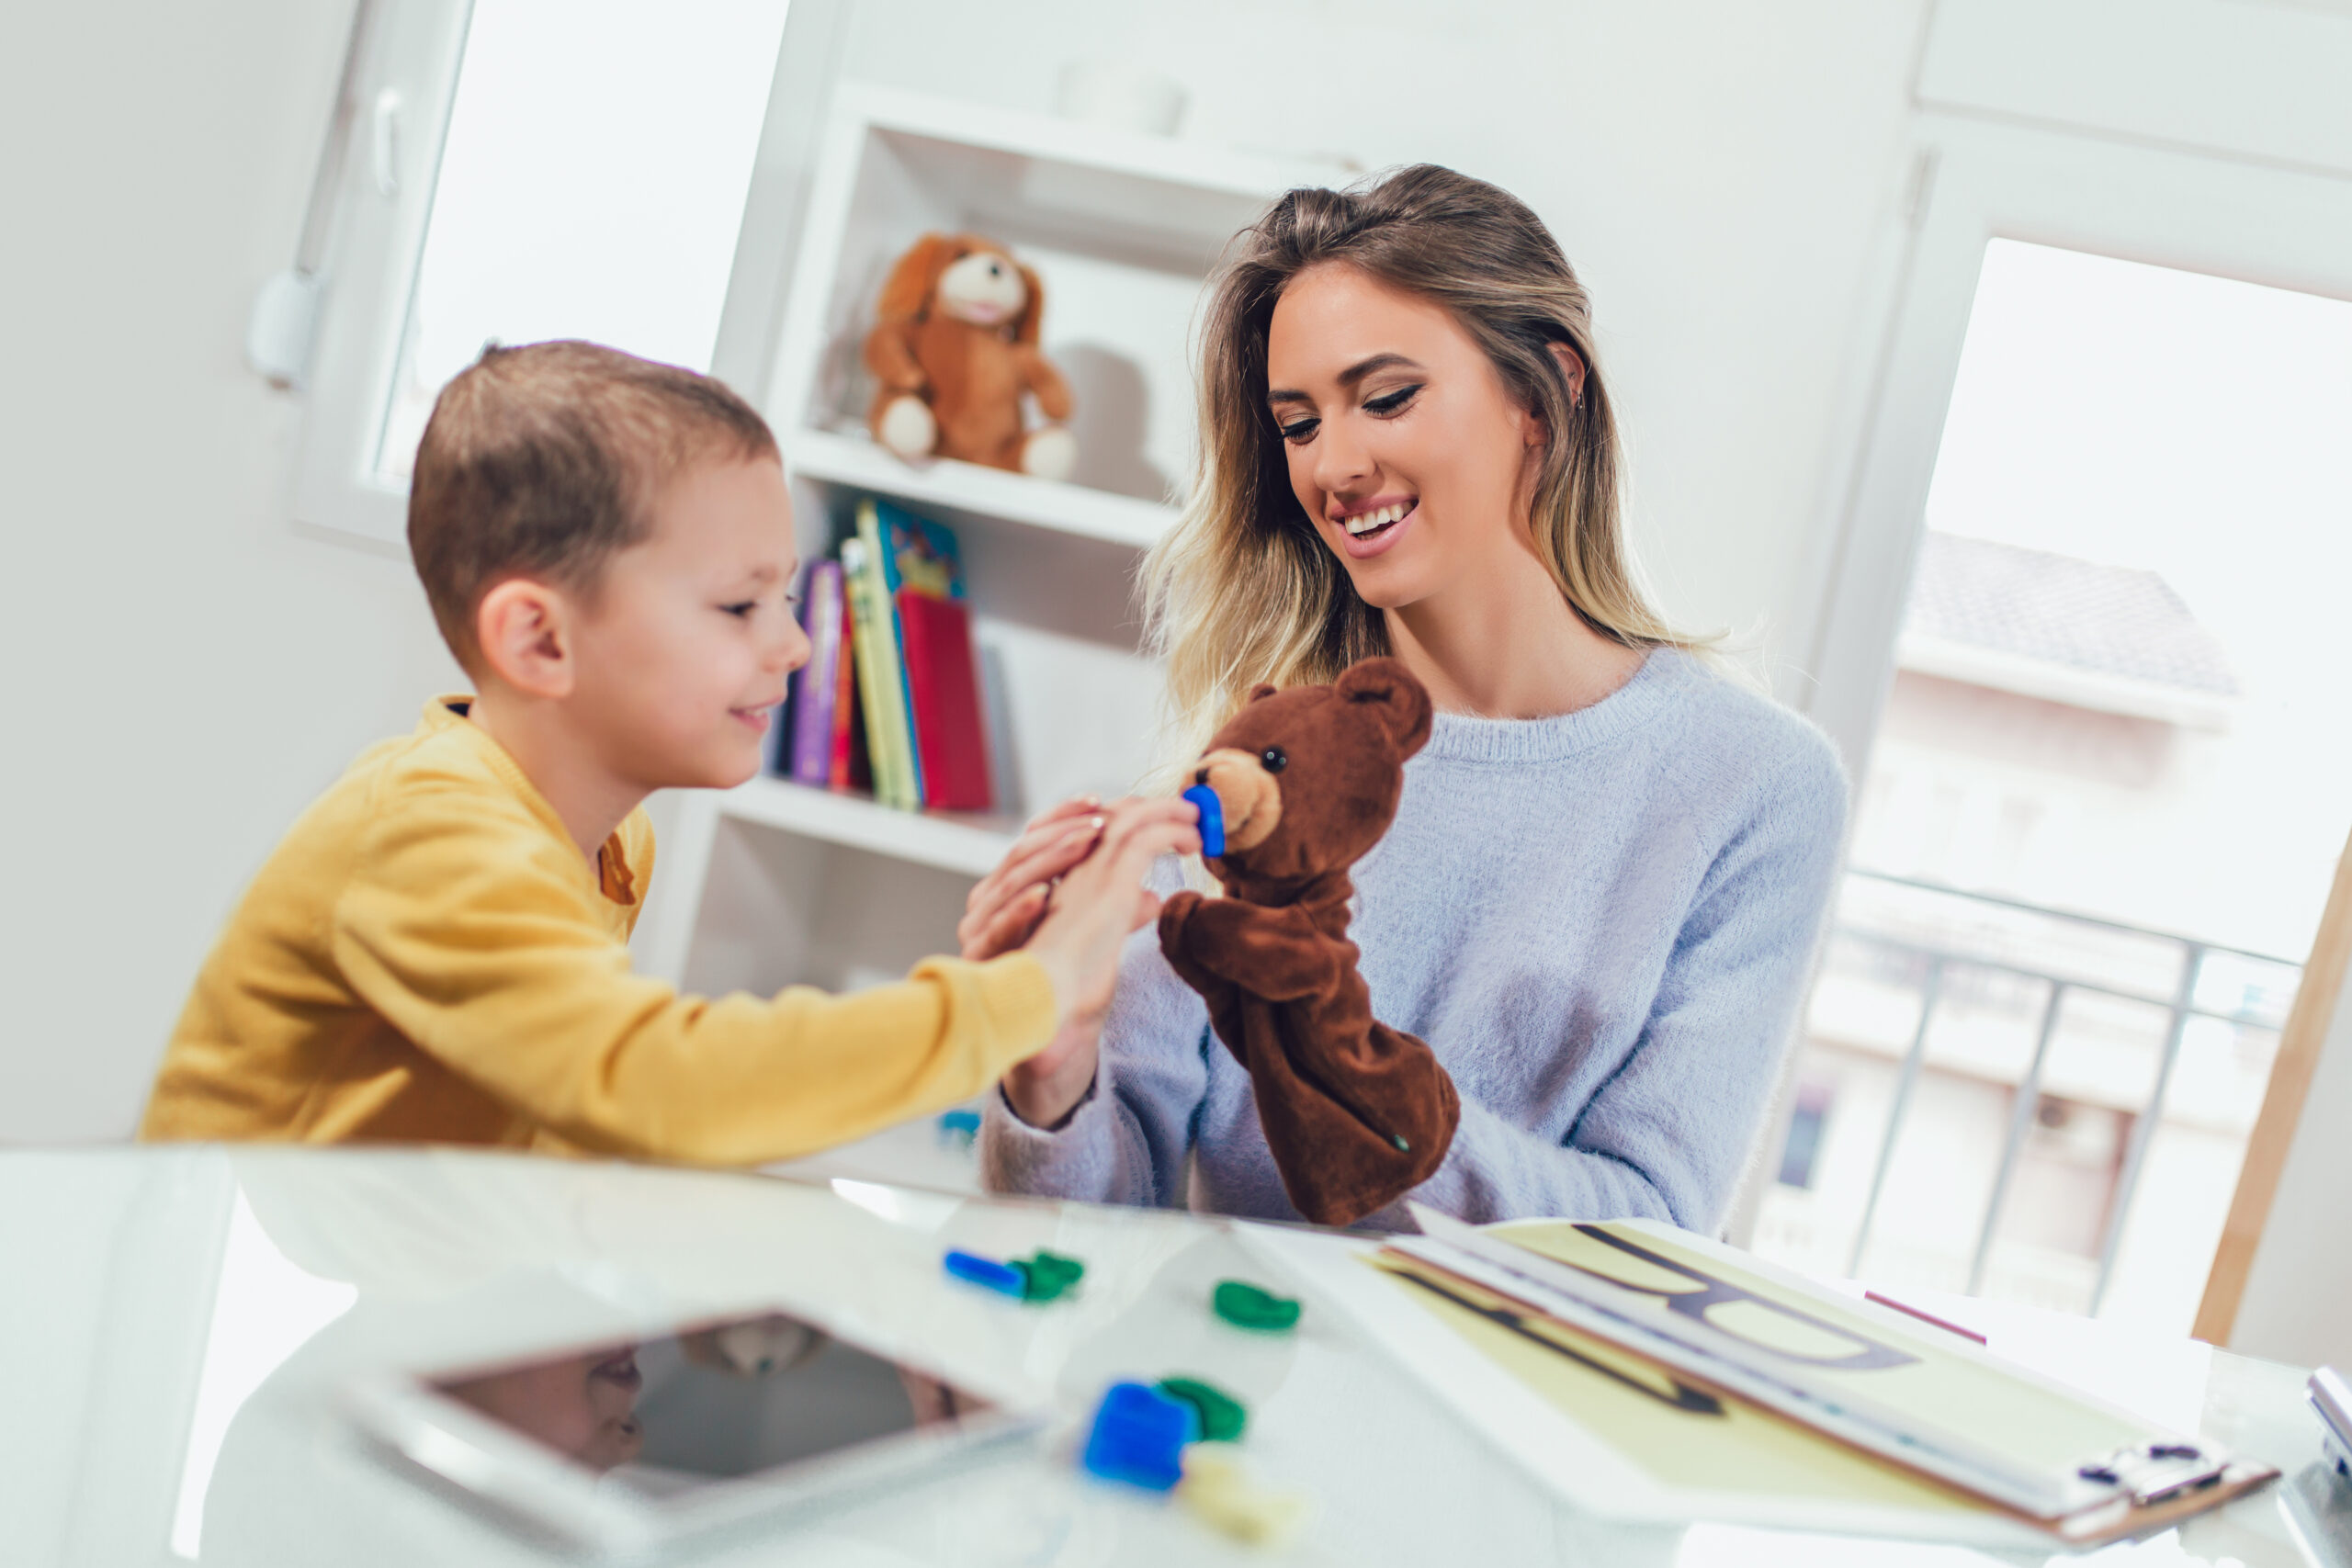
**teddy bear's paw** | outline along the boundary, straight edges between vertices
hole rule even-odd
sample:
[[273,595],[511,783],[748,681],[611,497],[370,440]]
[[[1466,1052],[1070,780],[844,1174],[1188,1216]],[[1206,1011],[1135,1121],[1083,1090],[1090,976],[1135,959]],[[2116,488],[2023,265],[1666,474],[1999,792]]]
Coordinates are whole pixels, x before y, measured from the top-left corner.
[[1074,469],[1077,457],[1077,443],[1071,433],[1066,427],[1051,426],[1032,433],[1025,441],[1021,455],[1021,470],[1034,477],[1056,481],[1066,480]]
[[918,397],[901,396],[886,404],[874,422],[875,434],[881,445],[903,459],[910,461],[929,456],[934,447],[938,433],[937,423],[929,406]]

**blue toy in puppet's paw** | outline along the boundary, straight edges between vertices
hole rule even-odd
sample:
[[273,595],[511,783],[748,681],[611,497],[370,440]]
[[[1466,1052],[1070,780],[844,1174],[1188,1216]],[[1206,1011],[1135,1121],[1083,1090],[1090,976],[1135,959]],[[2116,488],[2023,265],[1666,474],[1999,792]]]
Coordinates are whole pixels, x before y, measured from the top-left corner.
[[1199,829],[1202,840],[1202,853],[1204,859],[1221,857],[1225,852],[1225,839],[1222,802],[1213,788],[1206,784],[1197,784],[1183,791],[1181,798],[1194,804],[1199,812]]

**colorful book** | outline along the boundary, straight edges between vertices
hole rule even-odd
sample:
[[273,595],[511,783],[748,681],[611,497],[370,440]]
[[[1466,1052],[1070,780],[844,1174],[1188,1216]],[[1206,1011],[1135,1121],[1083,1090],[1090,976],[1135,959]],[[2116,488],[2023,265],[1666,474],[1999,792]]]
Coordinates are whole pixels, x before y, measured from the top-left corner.
[[808,661],[794,677],[787,775],[796,782],[823,788],[830,783],[836,702],[844,663],[844,608],[841,566],[828,559],[810,565],[803,590],[802,618],[812,649]]
[[861,704],[855,682],[854,643],[846,575],[841,581],[840,644],[835,705],[830,747],[828,785],[836,792],[856,793],[871,790],[871,773],[864,739]]
[[[927,527],[943,536],[952,558],[955,538],[934,524],[924,524],[887,500],[876,498],[871,502],[873,527],[865,532],[870,559],[877,561],[888,611],[889,650],[887,656],[895,662],[899,679],[905,765],[910,773],[913,796],[922,807],[933,805],[917,736],[914,689],[906,663],[904,628],[897,604],[904,580],[901,570],[913,572],[920,582],[931,583],[939,576],[936,569],[927,564],[930,559],[922,530]],[[899,736],[893,734],[894,751],[899,745]]]
[[967,604],[961,599],[935,599],[907,587],[897,597],[904,659],[914,710],[914,726],[928,807],[944,809],[987,811],[993,802]]
[[922,799],[916,774],[894,615],[884,579],[879,527],[872,500],[860,502],[857,537],[843,541],[841,560],[850,592],[854,655],[877,801],[900,809],[920,809]]
[[925,806],[943,809],[989,810],[993,801],[968,604],[958,543],[953,530],[933,520],[914,515],[885,501],[876,504],[878,531],[886,547],[885,576],[896,620],[919,784]]
[[906,698],[924,805],[952,811],[988,811],[993,799],[988,777],[988,740],[981,718],[981,683],[971,647],[971,606],[965,596],[965,564],[952,528],[882,502],[874,508],[890,558],[885,562],[899,633],[899,662],[906,676]]
[[891,636],[898,650],[901,703],[907,724],[908,753],[913,769],[915,794],[923,804],[931,804],[916,736],[912,687],[905,667],[903,629],[897,611],[897,598],[902,584],[901,559],[920,573],[924,568],[920,554],[920,522],[888,501],[871,498],[861,503],[858,518],[859,530],[878,565],[885,600],[889,608]]
[[871,795],[874,791],[874,778],[862,704],[853,688],[842,699],[849,719],[842,732],[842,789],[853,793]]

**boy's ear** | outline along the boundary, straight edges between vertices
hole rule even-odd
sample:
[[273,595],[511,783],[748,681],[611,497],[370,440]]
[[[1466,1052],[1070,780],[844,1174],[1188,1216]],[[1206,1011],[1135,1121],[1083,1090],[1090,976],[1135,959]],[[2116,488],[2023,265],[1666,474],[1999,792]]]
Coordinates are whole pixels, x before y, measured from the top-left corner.
[[475,614],[476,641],[487,672],[523,695],[560,699],[571,694],[575,672],[570,655],[570,605],[559,591],[527,578],[516,577],[497,583],[483,595]]

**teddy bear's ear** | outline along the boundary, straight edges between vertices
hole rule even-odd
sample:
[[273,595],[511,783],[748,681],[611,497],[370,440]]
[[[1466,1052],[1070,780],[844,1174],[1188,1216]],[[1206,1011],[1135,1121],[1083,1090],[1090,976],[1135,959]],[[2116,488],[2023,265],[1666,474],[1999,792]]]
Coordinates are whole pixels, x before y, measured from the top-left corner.
[[1039,341],[1043,305],[1042,288],[1037,275],[1033,268],[1016,261],[1013,265],[1025,288],[1026,293],[1025,303],[1013,323],[1013,343],[1034,346]]
[[1254,703],[1275,694],[1280,688],[1272,684],[1261,682],[1252,687],[1245,699],[1245,703]]
[[926,312],[939,276],[957,256],[957,243],[952,236],[934,232],[925,234],[897,261],[878,298],[877,315],[882,323],[904,323],[921,320]]
[[1376,706],[1401,758],[1414,755],[1428,739],[1431,728],[1432,703],[1425,688],[1398,660],[1382,657],[1362,660],[1344,671],[1333,686],[1336,694],[1349,704]]

